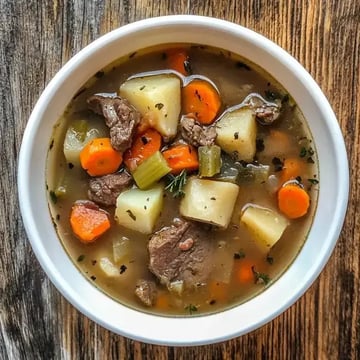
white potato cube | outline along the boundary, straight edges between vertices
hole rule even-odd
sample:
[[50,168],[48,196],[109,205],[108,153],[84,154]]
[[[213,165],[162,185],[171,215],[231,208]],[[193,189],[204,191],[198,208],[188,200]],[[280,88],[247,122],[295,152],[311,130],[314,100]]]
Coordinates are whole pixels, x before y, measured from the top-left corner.
[[236,156],[238,160],[252,161],[256,151],[256,134],[257,132],[255,115],[251,109],[244,107],[233,111],[225,113],[216,124],[217,137],[216,142],[226,153]]
[[281,237],[286,228],[289,224],[288,220],[284,217],[273,210],[252,204],[245,205],[245,207],[241,215],[240,220],[247,228],[259,248],[267,252]]
[[164,189],[163,185],[157,185],[157,186],[147,190],[142,190],[135,188],[125,191],[118,196],[116,205],[115,216],[116,221],[121,225],[127,228],[146,234],[152,233],[153,229],[163,207],[163,195]]
[[238,185],[226,182],[203,179],[193,177],[188,180],[184,189],[185,195],[181,201],[180,206],[180,212],[182,216],[198,221],[217,225],[223,228],[227,227],[230,221],[239,190]]
[[181,107],[181,86],[180,79],[173,75],[163,74],[150,76],[134,78],[128,80],[120,86],[119,92],[120,96],[126,98],[142,115],[147,117],[153,127],[166,137],[172,137],[176,135]]

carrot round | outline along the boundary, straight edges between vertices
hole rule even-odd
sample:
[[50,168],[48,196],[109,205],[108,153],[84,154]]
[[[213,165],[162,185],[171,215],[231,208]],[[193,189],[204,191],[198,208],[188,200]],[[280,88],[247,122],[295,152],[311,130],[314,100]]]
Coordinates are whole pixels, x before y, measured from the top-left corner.
[[147,129],[145,132],[137,135],[130,149],[126,150],[124,154],[124,162],[130,171],[132,171],[143,161],[161,149],[161,141],[162,139],[160,133],[153,129]]
[[191,171],[195,170],[199,168],[199,164],[197,151],[190,145],[184,144],[179,144],[181,145],[176,145],[170,148],[162,153],[167,162],[169,166],[172,170],[171,173],[176,174],[180,173],[183,170]]
[[241,284],[246,284],[254,282],[254,275],[252,270],[253,262],[249,262],[251,261],[245,259],[241,259],[234,262],[233,275],[236,281],[237,282]]
[[188,53],[186,49],[178,48],[173,48],[166,51],[167,66],[171,69],[172,69],[180,73],[185,76],[189,75],[189,69],[190,71],[189,62],[189,57]]
[[93,242],[95,240],[104,233],[110,228],[110,223],[109,218],[107,213],[99,208],[96,204],[90,201],[85,201],[83,202],[75,202],[72,208],[70,216],[70,221],[71,227],[74,233],[82,242],[87,243]]
[[199,79],[195,79],[188,83],[182,90],[182,103],[184,114],[193,113],[198,121],[202,124],[207,125],[211,124],[215,119],[220,109],[221,105],[221,100],[218,92],[211,83],[205,80]]
[[278,192],[278,205],[281,212],[289,218],[292,219],[300,218],[306,214],[309,208],[310,202],[310,198],[307,192],[303,188],[298,185],[294,184],[288,184],[280,188]]
[[80,158],[81,166],[87,171],[90,176],[98,176],[110,174],[114,172],[118,169],[122,162],[122,154],[114,149],[111,145],[110,138],[97,138],[92,140],[84,147],[80,153]]
[[299,176],[301,176],[304,171],[305,167],[305,164],[303,160],[296,158],[288,158],[284,160],[284,162],[283,167],[281,171],[280,179],[281,183],[284,183]]

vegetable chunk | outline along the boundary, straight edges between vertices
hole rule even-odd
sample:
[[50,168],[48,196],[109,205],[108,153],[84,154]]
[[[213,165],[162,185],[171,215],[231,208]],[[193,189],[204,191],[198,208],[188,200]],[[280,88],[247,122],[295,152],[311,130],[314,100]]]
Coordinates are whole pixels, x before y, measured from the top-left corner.
[[63,147],[63,151],[67,162],[80,167],[80,153],[87,143],[93,139],[106,136],[106,132],[102,126],[93,127],[87,120],[76,120],[67,129],[64,141]]
[[253,160],[256,150],[256,134],[257,132],[255,115],[251,109],[247,108],[240,108],[240,109],[225,113],[216,124],[217,135],[216,142],[222,149],[222,150],[240,160],[249,161]]
[[115,215],[116,221],[121,225],[127,228],[146,234],[152,233],[153,229],[163,207],[163,197],[164,189],[163,185],[159,185],[147,190],[142,190],[135,188],[126,191],[120,194],[117,200]]
[[287,219],[273,210],[255,205],[256,204],[248,204],[243,211],[240,220],[240,222],[244,224],[252,235],[254,240],[259,248],[264,251],[268,251],[279,240],[289,223]]
[[180,204],[180,212],[182,216],[195,220],[220,226],[225,229],[229,224],[237,197],[239,189],[237,185],[231,183],[218,181],[209,180],[192,177],[188,180],[184,189],[185,195]]
[[165,137],[172,137],[176,135],[181,107],[181,101],[180,88],[181,86],[180,79],[175,76],[166,74],[158,75],[134,78],[128,80],[121,85],[119,92],[121,97],[126,98],[143,116],[148,118],[151,126],[161,133]]
[[89,243],[94,241],[100,236],[106,232],[110,227],[110,221],[107,213],[101,209],[94,203],[86,200],[82,201],[75,202],[72,208],[70,216],[70,221],[71,227],[74,233],[81,241],[85,243]]

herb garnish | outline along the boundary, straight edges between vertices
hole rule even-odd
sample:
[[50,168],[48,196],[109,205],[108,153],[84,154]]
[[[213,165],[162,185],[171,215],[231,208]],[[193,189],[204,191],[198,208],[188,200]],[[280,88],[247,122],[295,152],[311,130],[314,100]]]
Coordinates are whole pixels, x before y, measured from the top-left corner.
[[312,185],[316,185],[320,182],[316,179],[310,178],[311,179],[307,179]]
[[268,255],[266,256],[266,260],[271,266],[274,262],[274,260],[272,256]]
[[234,138],[236,141],[239,137],[239,134],[240,133],[236,132],[234,134]]
[[198,310],[197,306],[193,305],[194,304],[191,304],[187,305],[184,309],[188,311],[190,315],[191,315]]
[[275,157],[272,159],[272,163],[274,166],[274,171],[277,172],[282,170],[284,165],[284,162],[277,157]]
[[79,257],[77,258],[77,262],[81,262],[85,259],[85,255],[83,254],[79,255]]
[[259,272],[255,270],[255,266],[252,266],[251,268],[255,278],[255,283],[259,284],[263,283],[261,284],[267,285],[270,281],[271,280],[269,276],[267,274]]
[[56,204],[58,199],[57,196],[53,190],[52,189],[49,193],[51,201],[55,204]]
[[234,253],[234,255],[233,256],[235,260],[236,258],[236,260],[245,258],[245,254],[244,251],[240,250],[238,252]]
[[182,170],[179,175],[175,176],[171,174],[167,175],[167,177],[169,181],[165,189],[170,191],[173,195],[174,198],[181,197],[185,195],[183,188],[185,186],[187,179],[187,174],[185,170]]
[[161,110],[163,108],[164,104],[160,103],[156,103],[158,104],[155,104],[155,108],[158,108],[156,109]]
[[126,211],[132,220],[136,221],[136,217],[129,208],[127,211],[126,209]]
[[127,269],[126,265],[122,264],[120,267],[120,274],[123,274]]

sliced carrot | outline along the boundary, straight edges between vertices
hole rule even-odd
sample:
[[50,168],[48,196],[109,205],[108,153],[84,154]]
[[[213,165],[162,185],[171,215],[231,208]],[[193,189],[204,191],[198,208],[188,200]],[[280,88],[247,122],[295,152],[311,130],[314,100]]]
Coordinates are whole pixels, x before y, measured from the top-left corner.
[[271,129],[270,131],[269,138],[275,142],[275,143],[280,144],[286,149],[288,149],[289,148],[291,143],[289,135],[283,131],[276,129]]
[[74,233],[82,242],[87,243],[93,242],[95,240],[104,233],[110,228],[110,221],[108,215],[105,211],[100,209],[96,204],[90,201],[85,201],[83,202],[77,202],[73,205],[70,216],[70,221],[71,227]]
[[246,284],[254,282],[254,274],[252,268],[255,264],[249,260],[245,259],[240,259],[242,260],[238,260],[234,261],[233,275],[236,282],[240,283],[241,284]]
[[300,186],[295,184],[290,183],[280,188],[278,192],[278,205],[281,212],[291,219],[299,218],[303,216],[307,213],[310,203],[310,198],[307,192]]
[[110,141],[110,138],[97,138],[92,140],[84,147],[80,153],[80,158],[81,166],[87,171],[89,175],[94,176],[99,176],[109,174],[114,172],[118,169],[122,162],[122,154],[114,149],[113,148]]
[[133,171],[142,161],[146,159],[152,155],[161,148],[162,138],[159,132],[155,130],[150,128],[144,132],[137,135],[133,143],[131,148],[125,151],[124,156],[124,162],[130,171]]
[[223,302],[227,300],[229,295],[229,284],[228,284],[221,282],[215,281],[211,281],[208,287],[209,291],[210,299]]
[[172,147],[162,153],[172,171],[170,171],[174,174],[178,174],[183,170],[192,171],[198,169],[199,165],[198,154],[195,148],[190,145],[184,144],[180,144]]
[[172,48],[166,51],[167,66],[170,68],[180,73],[185,76],[190,75],[189,72],[189,56],[187,50],[182,48]]
[[183,110],[185,114],[192,113],[194,114],[198,122],[202,124],[207,125],[211,124],[215,119],[220,109],[221,105],[221,101],[220,96],[218,92],[211,83],[205,80],[197,79],[192,81],[188,84],[182,89],[182,104]]
[[169,295],[165,293],[158,293],[155,303],[155,308],[157,308],[159,310],[168,310],[170,307],[169,299]]
[[301,176],[305,169],[306,165],[304,161],[298,158],[288,158],[284,160],[284,162],[283,167],[281,171],[280,180],[282,184],[289,180],[294,179],[299,176]]

